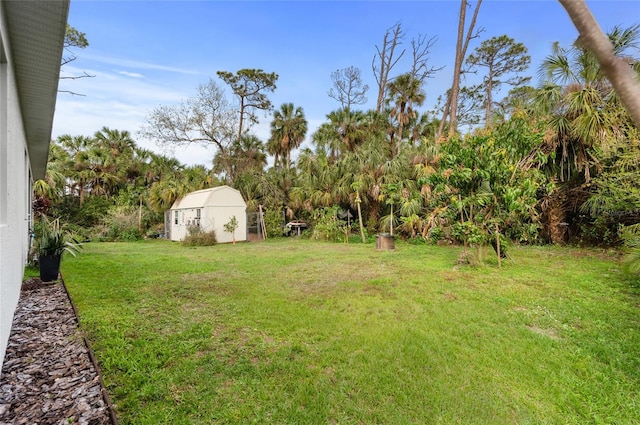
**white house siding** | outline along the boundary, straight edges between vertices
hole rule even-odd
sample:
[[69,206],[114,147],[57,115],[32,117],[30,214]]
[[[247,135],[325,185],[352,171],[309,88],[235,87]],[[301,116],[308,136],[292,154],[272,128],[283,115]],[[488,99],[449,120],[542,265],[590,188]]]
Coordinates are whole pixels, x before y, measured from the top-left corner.
[[[29,190],[30,181],[28,168],[25,161],[26,143],[16,91],[15,78],[5,62],[0,65],[0,88],[1,92],[0,119],[0,177],[0,322],[0,353],[3,360],[16,305],[19,297],[22,277],[29,242],[29,213],[26,205],[30,203]],[[6,37],[2,34],[3,44]]]
[[[31,2],[0,2],[0,368],[3,363],[16,305],[19,298],[23,272],[29,250],[31,217],[31,197],[33,177],[42,178],[46,164],[46,154],[51,135],[51,129],[64,32],[68,10],[68,0],[50,2],[42,0]],[[29,64],[41,66],[43,70],[55,69],[55,74],[44,80],[31,79],[21,73]],[[32,19],[41,31],[34,31],[24,24]],[[48,42],[55,39],[56,48],[49,49]],[[20,65],[13,59],[20,56]],[[16,40],[16,34],[26,38]],[[47,42],[42,42],[39,36],[44,36]],[[45,26],[38,18],[44,18]]]

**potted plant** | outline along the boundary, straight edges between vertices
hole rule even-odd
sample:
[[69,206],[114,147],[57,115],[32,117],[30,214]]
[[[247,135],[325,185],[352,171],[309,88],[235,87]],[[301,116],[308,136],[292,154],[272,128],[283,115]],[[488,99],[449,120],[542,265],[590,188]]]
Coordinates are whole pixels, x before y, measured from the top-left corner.
[[50,282],[58,279],[60,263],[63,252],[67,252],[74,256],[82,247],[80,243],[61,227],[59,219],[49,220],[43,216],[41,223],[41,229],[40,236],[37,240],[37,248],[40,273],[40,279],[44,282]]

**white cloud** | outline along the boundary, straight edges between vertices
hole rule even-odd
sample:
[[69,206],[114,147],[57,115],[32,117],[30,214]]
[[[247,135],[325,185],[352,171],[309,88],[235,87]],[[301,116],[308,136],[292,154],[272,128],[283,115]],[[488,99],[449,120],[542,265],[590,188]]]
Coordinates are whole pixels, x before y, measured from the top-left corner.
[[[164,73],[151,80],[138,73],[120,70],[108,70],[86,69],[87,73],[96,77],[71,80],[61,80],[59,89],[81,94],[83,96],[75,96],[68,93],[59,93],[56,106],[52,135],[54,139],[65,134],[90,136],[104,127],[124,131],[129,131],[138,145],[155,152],[175,157],[184,164],[190,165],[201,164],[211,168],[214,149],[199,146],[179,147],[172,151],[164,151],[152,141],[142,139],[137,133],[145,123],[147,115],[157,106],[176,104],[194,95],[196,86],[187,79]],[[68,73],[83,73],[82,69],[66,66]]]
[[144,75],[139,73],[137,73],[121,70],[114,70],[114,72],[118,73],[118,74],[133,78],[144,78]]
[[[146,118],[153,109],[161,105],[175,105],[195,95],[198,78],[190,78],[172,73],[157,73],[152,77],[120,68],[106,70],[96,67],[85,70],[95,78],[84,78],[76,80],[61,80],[60,89],[83,94],[83,96],[73,96],[67,93],[58,94],[52,137],[56,138],[64,134],[90,136],[104,127],[124,131],[129,131],[138,145],[155,152],[175,157],[183,163],[189,165],[202,164],[210,169],[215,151],[213,147],[192,146],[186,147],[178,147],[172,151],[165,151],[152,141],[144,139],[137,133],[146,122]],[[265,142],[269,139],[272,114],[259,114],[260,123],[251,128],[251,132]],[[309,131],[304,146],[310,146],[311,135],[323,121],[307,115],[309,122]],[[81,73],[82,69],[66,66],[67,70],[72,73]]]
[[83,52],[82,59],[88,61],[93,61],[105,64],[114,65],[135,69],[142,69],[162,71],[181,74],[197,75],[201,73],[192,69],[181,68],[159,64],[129,59],[98,54],[94,54],[90,52]]

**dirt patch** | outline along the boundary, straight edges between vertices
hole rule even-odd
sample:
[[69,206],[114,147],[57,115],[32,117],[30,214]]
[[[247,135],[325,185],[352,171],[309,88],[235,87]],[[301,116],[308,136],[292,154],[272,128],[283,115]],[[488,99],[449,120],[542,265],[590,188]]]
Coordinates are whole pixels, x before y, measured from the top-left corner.
[[540,328],[536,326],[531,325],[527,325],[526,328],[532,332],[549,338],[555,340],[559,340],[561,339],[553,329],[546,329]]

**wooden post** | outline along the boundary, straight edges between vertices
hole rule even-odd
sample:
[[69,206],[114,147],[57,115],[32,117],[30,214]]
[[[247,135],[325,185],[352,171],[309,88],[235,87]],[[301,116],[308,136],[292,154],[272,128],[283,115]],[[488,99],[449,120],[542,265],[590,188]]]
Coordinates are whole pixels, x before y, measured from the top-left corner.
[[361,200],[360,196],[358,192],[356,192],[356,197],[355,201],[357,205],[358,213],[359,224],[362,242],[364,244],[366,241],[365,237],[361,211]]
[[500,239],[500,235],[498,225],[499,224],[495,223],[496,238],[497,250],[496,248],[498,259],[498,265],[500,269],[501,267],[501,252]]
[[266,226],[264,221],[264,217],[262,207],[263,206],[259,205],[259,227],[260,225],[263,240],[266,240],[267,236],[266,231]]

